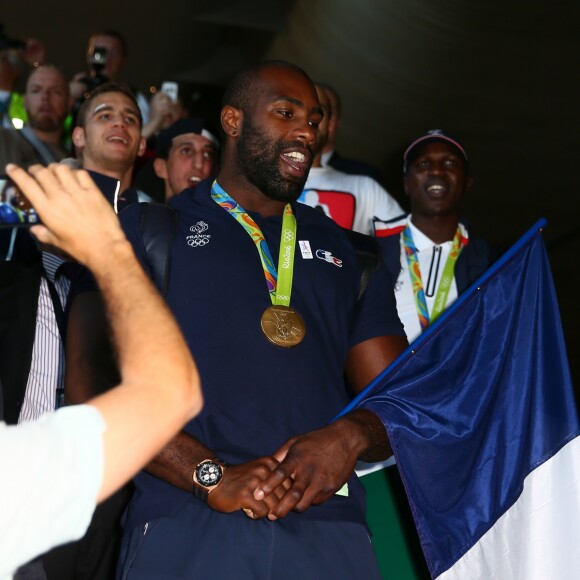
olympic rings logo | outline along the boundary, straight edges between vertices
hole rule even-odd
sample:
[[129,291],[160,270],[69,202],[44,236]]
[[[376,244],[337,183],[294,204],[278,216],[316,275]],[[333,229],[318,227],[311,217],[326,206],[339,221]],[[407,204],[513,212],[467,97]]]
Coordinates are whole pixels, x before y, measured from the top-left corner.
[[294,238],[294,234],[293,232],[289,230],[285,230],[283,236],[283,240],[286,242],[292,241]]
[[208,244],[210,240],[210,235],[203,236],[199,234],[195,236],[188,236],[187,241],[188,245],[192,247],[202,247]]

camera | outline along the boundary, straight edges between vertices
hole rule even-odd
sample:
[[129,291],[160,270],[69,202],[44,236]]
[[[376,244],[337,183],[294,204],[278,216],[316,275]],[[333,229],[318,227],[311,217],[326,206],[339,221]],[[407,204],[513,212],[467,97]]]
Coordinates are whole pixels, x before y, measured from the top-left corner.
[[107,51],[105,47],[95,46],[90,59],[90,63],[92,70],[93,76],[101,75],[103,70],[106,65],[107,59]]
[[90,74],[79,80],[87,86],[87,93],[89,93],[98,86],[110,80],[102,72],[106,66],[107,60],[107,51],[105,47],[95,46],[90,57]]
[[8,176],[4,175],[0,175],[0,227],[25,227],[37,224],[40,222],[37,214],[20,190]]

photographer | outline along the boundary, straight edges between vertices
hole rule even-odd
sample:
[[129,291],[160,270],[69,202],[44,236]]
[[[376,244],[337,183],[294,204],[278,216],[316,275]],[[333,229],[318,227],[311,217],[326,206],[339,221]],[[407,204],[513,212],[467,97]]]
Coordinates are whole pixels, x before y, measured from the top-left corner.
[[[87,47],[87,62],[89,69],[89,73],[83,72],[79,73],[74,76],[70,86],[72,96],[78,103],[79,108],[86,95],[98,86],[109,81],[114,81],[118,82],[122,80],[122,73],[125,69],[128,57],[127,43],[124,38],[119,32],[112,30],[93,33],[89,39]],[[132,88],[136,98],[145,124],[149,121],[149,105],[145,96],[140,92]]]

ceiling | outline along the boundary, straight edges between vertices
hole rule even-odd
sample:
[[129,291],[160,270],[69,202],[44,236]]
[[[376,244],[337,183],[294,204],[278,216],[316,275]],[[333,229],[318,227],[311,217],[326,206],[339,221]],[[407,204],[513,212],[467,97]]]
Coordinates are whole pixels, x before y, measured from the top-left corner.
[[102,0],[97,4],[61,0],[57,3],[33,1],[3,5],[2,17],[10,36],[40,38],[47,46],[49,60],[64,65],[69,74],[83,69],[86,39],[96,29],[117,29],[125,35],[130,49],[126,80],[143,89],[167,79],[198,84],[222,85],[242,64],[260,58],[282,58],[299,64],[315,79],[334,85],[343,97],[343,119],[339,147],[342,153],[374,163],[382,170],[387,189],[405,205],[401,184],[401,154],[407,141],[429,129],[440,128],[459,136],[471,157],[476,187],[465,203],[465,214],[480,234],[496,244],[508,245],[543,215],[550,221],[545,234],[553,264],[570,350],[579,355],[580,327],[576,296],[580,280],[572,257],[580,255],[579,196],[580,191],[578,110],[580,101],[580,2],[569,0],[548,3],[544,0],[512,1],[440,0],[264,0],[167,0],[163,4],[149,0],[141,2]]

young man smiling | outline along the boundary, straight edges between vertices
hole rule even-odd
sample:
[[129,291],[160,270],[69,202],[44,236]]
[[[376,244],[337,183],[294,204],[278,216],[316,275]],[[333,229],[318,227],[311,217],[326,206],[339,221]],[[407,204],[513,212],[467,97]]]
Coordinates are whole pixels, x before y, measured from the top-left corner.
[[111,177],[120,181],[121,202],[130,203],[137,200],[137,191],[130,191],[134,162],[145,152],[146,142],[141,134],[142,120],[140,111],[132,91],[124,85],[113,83],[106,83],[96,88],[88,97],[81,107],[77,119],[77,126],[73,131],[73,142],[81,159],[83,169],[90,170]]

